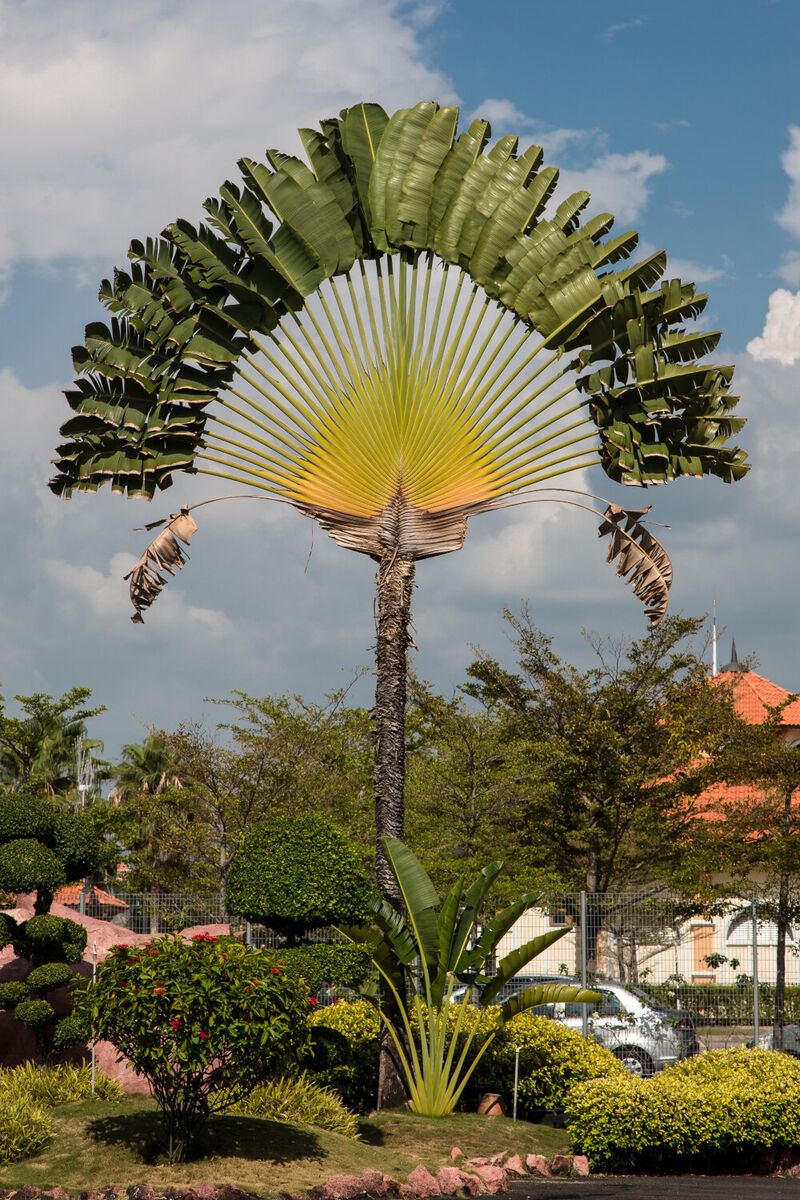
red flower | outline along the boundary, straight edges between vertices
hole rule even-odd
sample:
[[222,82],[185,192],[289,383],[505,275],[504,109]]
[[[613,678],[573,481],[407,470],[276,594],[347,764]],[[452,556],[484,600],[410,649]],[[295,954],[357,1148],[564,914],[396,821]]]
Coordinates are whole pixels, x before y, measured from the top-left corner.
[[138,956],[128,956],[127,961],[129,963],[135,963],[141,960],[139,958]]
[[202,1039],[209,1039],[210,1035],[202,1031],[200,1031],[199,1036]]
[[117,987],[122,989],[123,988],[127,987],[127,983],[124,981],[119,981],[117,985]]
[[318,1002],[316,998],[312,996],[308,996],[308,1003],[313,1006],[317,1006]]
[[270,968],[272,974],[275,975],[279,975],[280,973],[279,969],[275,967],[271,967],[273,968]]
[[158,988],[154,989],[154,994],[157,995],[161,995],[165,994],[165,989],[163,988]]
[[176,1031],[180,1028],[181,1024],[180,1020],[176,1019],[172,1019],[170,1022],[171,1027]]

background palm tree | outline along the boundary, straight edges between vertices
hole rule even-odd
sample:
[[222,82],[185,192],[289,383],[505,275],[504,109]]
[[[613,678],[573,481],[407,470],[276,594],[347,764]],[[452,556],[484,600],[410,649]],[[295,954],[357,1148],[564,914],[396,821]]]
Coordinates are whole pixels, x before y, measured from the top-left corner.
[[[91,324],[73,358],[78,377],[51,487],[63,496],[110,482],[114,490],[150,497],[184,469],[233,480],[293,506],[318,521],[341,546],[369,555],[379,564],[375,776],[378,885],[397,904],[400,899],[379,838],[403,836],[404,722],[411,594],[416,560],[461,548],[470,516],[511,503],[566,498],[545,489],[551,479],[599,462],[613,480],[641,485],[711,472],[730,482],[745,474],[744,452],[726,443],[743,422],[732,417],[731,368],[701,362],[720,335],[684,328],[706,305],[691,284],[661,280],[667,263],[663,252],[625,266],[638,241],[633,231],[609,238],[613,217],[604,213],[580,223],[590,195],[580,191],[554,204],[558,170],[542,166],[542,149],[505,136],[489,147],[490,125],[478,120],[457,134],[457,108],[424,102],[389,115],[376,104],[360,104],[300,134],[310,163],[269,150],[266,164],[242,158],[243,185],[227,182],[205,206],[209,220],[197,228],[179,219],[158,238],[131,243],[131,266],[102,284],[100,296],[114,315],[110,325]],[[602,529],[611,535],[611,552],[656,621],[664,612],[671,575],[669,559],[635,514],[610,505]],[[186,507],[172,516],[131,574],[136,621],[183,559],[180,546],[197,527]]]

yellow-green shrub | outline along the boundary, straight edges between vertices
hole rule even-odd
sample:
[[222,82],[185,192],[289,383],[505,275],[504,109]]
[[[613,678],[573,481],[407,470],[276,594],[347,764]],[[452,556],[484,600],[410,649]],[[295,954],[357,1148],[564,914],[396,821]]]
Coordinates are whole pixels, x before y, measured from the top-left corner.
[[[77,1065],[67,1064],[41,1068],[30,1062],[12,1069],[0,1070],[0,1099],[26,1097],[35,1103],[50,1107],[89,1098],[91,1094],[91,1070],[88,1064]],[[103,1100],[120,1100],[122,1095],[119,1084],[97,1071],[95,1082],[95,1095]]]
[[358,1138],[358,1124],[356,1116],[346,1108],[338,1094],[330,1088],[321,1086],[312,1080],[304,1072],[296,1078],[281,1077],[258,1086],[238,1105],[236,1111],[277,1121],[296,1122],[307,1124],[350,1138]]
[[53,1135],[51,1123],[45,1111],[26,1094],[7,1091],[0,1094],[0,1164],[5,1165],[26,1158],[40,1150]]
[[749,1168],[767,1151],[800,1144],[800,1073],[795,1062],[771,1051],[715,1051],[645,1080],[629,1077],[591,1081],[574,1086],[569,1095],[568,1129],[575,1151],[586,1153],[593,1168],[627,1171],[726,1167]]
[[340,1001],[334,1005],[317,1010],[311,1017],[311,1050],[303,1063],[318,1085],[333,1089],[342,1099],[347,1108],[357,1112],[366,1112],[375,1106],[377,1088],[380,1020],[376,1008],[365,999],[349,1003]]

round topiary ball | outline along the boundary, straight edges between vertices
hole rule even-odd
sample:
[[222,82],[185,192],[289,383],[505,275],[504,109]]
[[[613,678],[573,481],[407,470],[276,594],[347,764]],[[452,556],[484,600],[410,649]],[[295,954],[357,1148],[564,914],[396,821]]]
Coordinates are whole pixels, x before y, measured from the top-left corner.
[[29,999],[30,993],[27,983],[20,981],[7,981],[0,984],[0,1009],[9,1010],[15,1009],[17,1005]]
[[18,928],[16,920],[8,914],[0,913],[0,950],[12,942]]
[[40,798],[20,793],[0,795],[0,844],[26,838],[33,838],[49,844],[53,828],[53,822],[56,812],[52,804]]
[[36,964],[53,962],[70,963],[79,963],[82,959],[87,941],[87,933],[85,928],[72,920],[47,913],[34,916],[20,925],[13,941],[13,947],[16,955],[30,959]]
[[57,1052],[65,1051],[73,1047],[87,1044],[91,1039],[91,1024],[87,1018],[75,1014],[71,1014],[59,1019],[53,1031],[51,1041],[52,1049]]
[[16,893],[29,892],[39,889],[53,892],[66,883],[66,877],[63,864],[53,851],[34,838],[28,837],[10,841],[0,847],[0,889]]
[[332,924],[353,924],[364,920],[372,891],[358,857],[343,833],[318,816],[299,816],[268,821],[256,827],[246,836],[230,870],[227,894],[227,910],[255,923],[261,923],[294,940],[309,930]]
[[66,963],[56,962],[49,962],[35,968],[28,976],[26,981],[28,986],[32,991],[41,995],[56,988],[62,987],[69,983],[73,975],[71,968]]
[[16,1006],[15,1017],[20,1023],[33,1030],[41,1030],[55,1019],[55,1012],[48,1002],[42,999],[32,999],[24,1001]]

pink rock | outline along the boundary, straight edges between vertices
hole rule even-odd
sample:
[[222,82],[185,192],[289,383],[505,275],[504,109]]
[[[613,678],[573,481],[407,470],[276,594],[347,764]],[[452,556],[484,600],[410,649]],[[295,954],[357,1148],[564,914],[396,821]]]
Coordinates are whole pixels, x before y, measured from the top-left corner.
[[463,1157],[463,1153],[459,1147],[455,1146],[451,1149],[450,1156],[451,1162],[455,1162],[457,1158]]
[[390,1197],[399,1196],[401,1192],[401,1183],[393,1177],[385,1173],[382,1177],[384,1190],[384,1194]]
[[505,1153],[498,1153],[490,1157],[488,1161],[490,1165],[501,1165],[505,1157]]
[[470,1195],[476,1195],[482,1190],[483,1182],[477,1175],[467,1173],[456,1168],[446,1166],[439,1169],[436,1177],[443,1195],[452,1195],[463,1193]]
[[507,1159],[503,1165],[507,1171],[519,1176],[526,1176],[528,1173],[518,1154],[513,1154]]
[[414,1190],[415,1196],[422,1197],[439,1196],[443,1190],[437,1177],[432,1174],[423,1164],[418,1164],[409,1175],[408,1183]]
[[384,1179],[389,1179],[380,1172],[373,1169],[366,1169],[361,1172],[360,1179],[363,1193],[367,1193],[371,1196],[384,1197],[387,1195],[387,1187]]
[[41,1200],[71,1200],[68,1194],[61,1186],[54,1186],[56,1187],[43,1191],[41,1194]]
[[136,1184],[128,1187],[126,1190],[129,1200],[154,1200],[155,1192],[151,1185],[145,1184]]
[[200,1200],[213,1200],[216,1195],[216,1186],[212,1183],[208,1181],[201,1181],[192,1185],[192,1189]]
[[365,1190],[361,1177],[357,1175],[337,1174],[330,1177],[326,1182],[326,1186],[330,1195],[335,1200],[354,1200],[354,1198],[363,1194]]
[[529,1154],[526,1158],[526,1165],[528,1170],[532,1175],[544,1178],[551,1178],[551,1173],[547,1159],[543,1155],[533,1154]]
[[486,1191],[490,1194],[494,1194],[498,1192],[505,1192],[508,1188],[508,1175],[506,1171],[503,1167],[490,1165],[477,1165],[475,1172],[486,1185]]
[[468,1165],[473,1166],[487,1165],[491,1161],[486,1157],[479,1156],[477,1157],[472,1157],[466,1160]]
[[585,1177],[590,1175],[590,1168],[588,1158],[584,1155],[574,1155],[572,1161],[572,1171],[573,1175],[578,1176]]
[[326,1183],[309,1188],[307,1192],[307,1200],[332,1200],[332,1195]]
[[413,1186],[407,1183],[399,1183],[401,1200],[416,1200],[417,1194]]
[[556,1155],[551,1159],[549,1164],[551,1175],[555,1177],[569,1177],[571,1173],[572,1159],[570,1155]]

